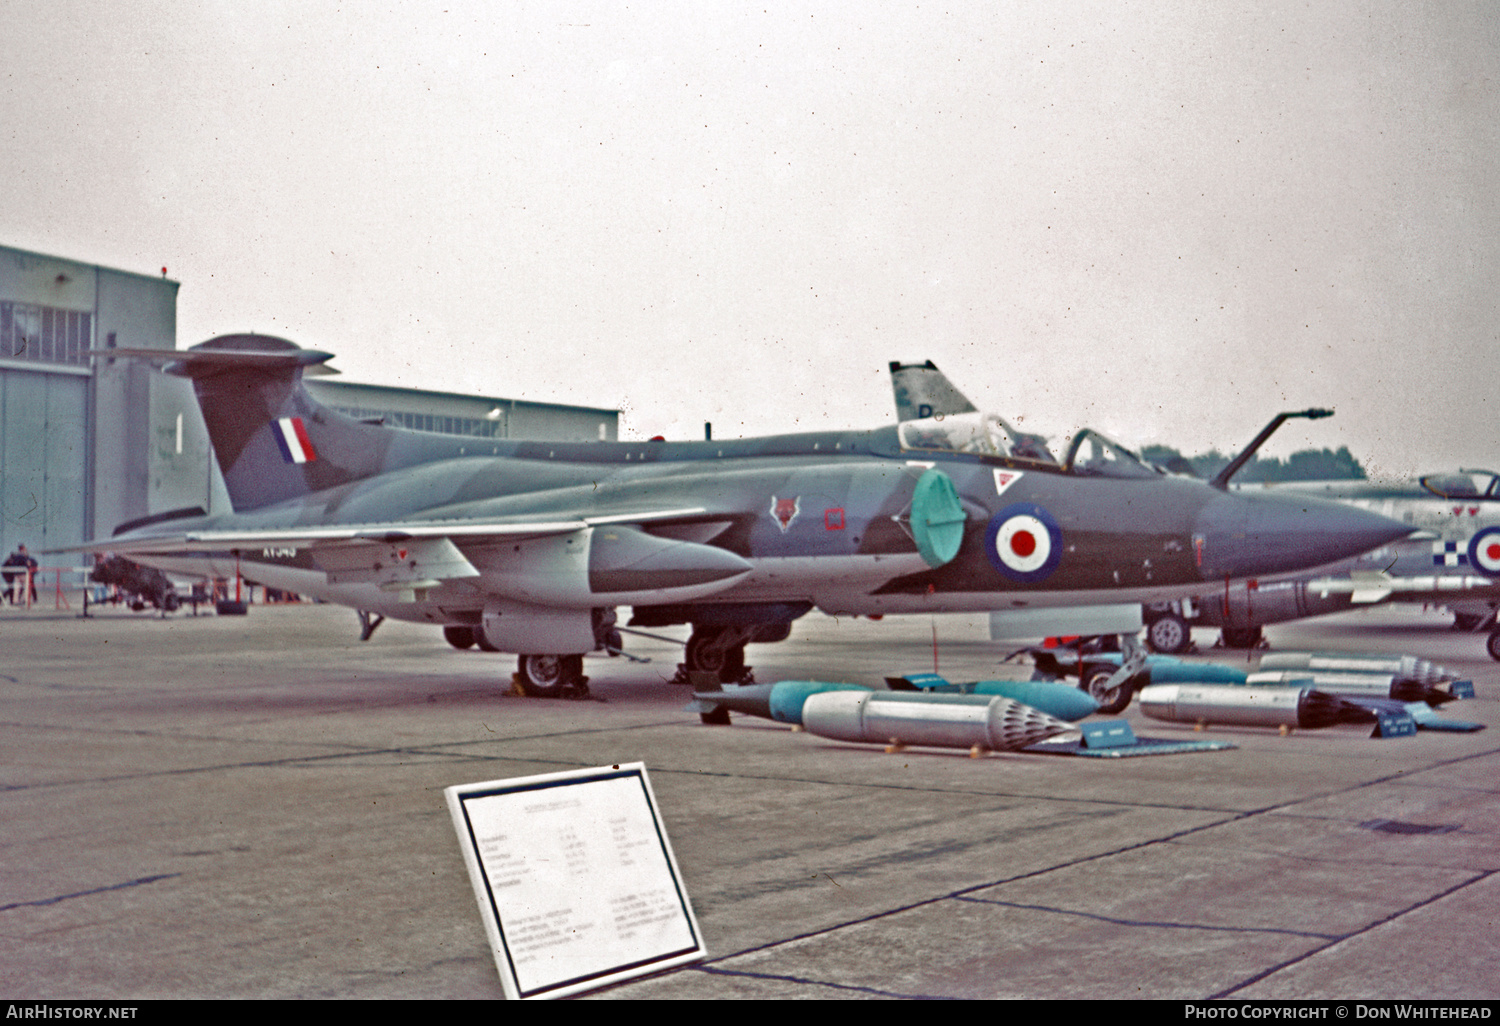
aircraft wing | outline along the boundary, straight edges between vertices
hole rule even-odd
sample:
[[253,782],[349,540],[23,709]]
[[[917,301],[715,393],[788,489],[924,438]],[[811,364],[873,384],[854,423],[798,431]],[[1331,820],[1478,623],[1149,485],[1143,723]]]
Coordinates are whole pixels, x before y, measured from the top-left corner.
[[167,554],[216,550],[306,547],[334,547],[351,544],[382,543],[427,539],[456,538],[478,542],[492,538],[498,540],[519,540],[567,534],[589,527],[638,524],[705,516],[709,512],[700,507],[589,517],[529,520],[520,518],[501,521],[454,520],[402,521],[383,524],[313,525],[274,528],[212,529],[137,537],[115,537],[55,551],[74,551]]
[[[519,518],[499,520],[458,519],[361,524],[189,530],[168,534],[128,534],[78,547],[75,551],[112,552],[145,562],[211,558],[224,553],[243,554],[253,562],[301,560],[300,566],[324,572],[330,585],[373,584],[384,590],[429,589],[443,583],[482,576],[465,551],[470,545],[555,539],[559,554],[588,552],[579,543],[584,532],[596,528],[678,522],[699,523],[709,512],[699,506],[596,516]],[[601,581],[608,579],[613,560],[636,564],[675,547],[675,561],[660,569],[670,576],[673,571],[693,570],[711,581],[741,576],[750,566],[734,554],[704,546],[640,537],[631,542],[636,532],[616,532],[610,536],[616,549],[589,563],[589,571]]]

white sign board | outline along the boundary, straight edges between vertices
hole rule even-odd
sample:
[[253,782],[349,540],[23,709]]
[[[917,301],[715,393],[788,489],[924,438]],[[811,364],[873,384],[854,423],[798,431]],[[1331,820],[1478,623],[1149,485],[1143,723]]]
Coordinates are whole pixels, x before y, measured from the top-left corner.
[[643,763],[454,786],[444,791],[507,998],[554,998],[580,992],[700,959],[705,955],[698,927],[659,816]]

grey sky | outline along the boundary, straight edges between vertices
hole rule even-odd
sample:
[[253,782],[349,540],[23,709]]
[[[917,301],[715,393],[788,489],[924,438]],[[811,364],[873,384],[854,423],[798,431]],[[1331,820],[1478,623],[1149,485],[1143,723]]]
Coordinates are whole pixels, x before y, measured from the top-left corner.
[[706,419],[719,435],[881,424],[893,416],[885,362],[932,358],[980,405],[1053,435],[1090,423],[1131,442],[1236,449],[1279,409],[1335,406],[1337,418],[1286,431],[1270,451],[1347,444],[1377,472],[1500,464],[1492,381],[1500,356],[1500,9],[1493,2],[1133,3],[814,4],[370,3],[0,2],[9,45],[0,81],[0,225],[7,244],[179,279],[179,343],[250,329],[331,350],[353,380],[625,408],[628,436],[699,437]]

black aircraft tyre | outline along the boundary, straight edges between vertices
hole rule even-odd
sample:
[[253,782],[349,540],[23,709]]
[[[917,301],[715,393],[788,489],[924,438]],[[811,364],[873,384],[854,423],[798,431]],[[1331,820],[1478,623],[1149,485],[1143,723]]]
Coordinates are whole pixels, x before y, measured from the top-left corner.
[[1247,628],[1224,627],[1221,631],[1221,635],[1225,648],[1252,649],[1259,645],[1263,637],[1262,629],[1258,626]]
[[450,645],[457,649],[463,650],[473,647],[475,643],[475,632],[472,627],[465,625],[452,625],[443,627],[443,636]]
[[1133,690],[1129,679],[1117,686],[1106,689],[1105,685],[1115,670],[1108,668],[1090,671],[1082,689],[1098,702],[1100,714],[1115,715],[1124,711],[1128,706],[1133,695]]
[[684,661],[688,671],[720,672],[726,660],[726,652],[721,649],[716,650],[712,643],[717,637],[717,633],[704,630],[694,630],[685,644]]
[[1488,634],[1486,646],[1488,653],[1492,659],[1500,661],[1500,628]]
[[721,649],[713,644],[719,637],[719,632],[711,630],[694,630],[685,646],[684,662],[687,670],[716,673],[721,683],[737,682],[745,670],[745,653],[744,644]]
[[1162,654],[1174,655],[1182,653],[1188,648],[1191,638],[1190,628],[1185,619],[1174,613],[1166,613],[1151,622],[1147,628],[1147,644],[1153,651]]
[[568,687],[582,680],[582,655],[520,655],[518,663],[517,677],[522,691],[530,697],[560,697]]

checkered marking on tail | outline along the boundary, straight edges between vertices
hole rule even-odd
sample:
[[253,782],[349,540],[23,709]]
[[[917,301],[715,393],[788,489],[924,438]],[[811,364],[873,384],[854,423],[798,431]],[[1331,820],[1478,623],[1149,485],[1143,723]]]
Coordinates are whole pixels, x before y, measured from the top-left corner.
[[1465,543],[1449,541],[1438,541],[1433,543],[1433,566],[1453,567],[1467,565],[1468,561]]

